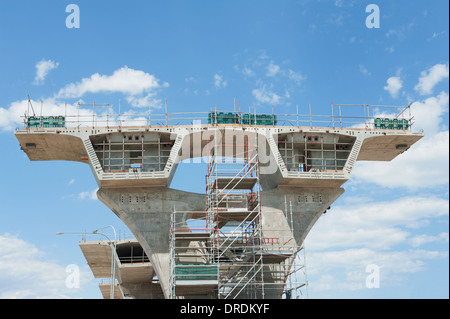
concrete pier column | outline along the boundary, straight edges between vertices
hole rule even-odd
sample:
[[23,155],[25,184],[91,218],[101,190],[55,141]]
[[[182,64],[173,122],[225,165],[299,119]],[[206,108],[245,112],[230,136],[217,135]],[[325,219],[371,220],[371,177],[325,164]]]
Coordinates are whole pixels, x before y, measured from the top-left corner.
[[204,210],[205,206],[205,195],[181,191],[168,188],[151,188],[102,188],[97,191],[98,198],[114,212],[129,228],[141,245],[151,262],[160,282],[165,298],[168,298],[170,289],[170,254],[169,245],[170,223],[171,213],[175,207],[179,211],[187,211]]
[[[295,255],[289,255],[289,251],[297,249],[302,245],[305,238],[315,223],[333,202],[344,192],[344,188],[316,188],[294,187],[287,187],[282,189],[278,188],[266,191],[262,191],[261,195],[262,199],[262,231],[265,242],[264,248],[269,256],[264,263],[264,267],[265,298],[270,299],[275,299],[280,298],[283,292],[283,287],[287,274],[291,272],[291,267],[293,266]],[[272,250],[275,257],[277,253],[281,256],[277,259],[276,257],[270,258]],[[286,259],[281,258],[285,253]]]
[[[281,189],[279,188],[261,192],[262,203],[262,213],[263,219],[262,224],[264,237],[269,237],[280,238],[293,235],[297,246],[301,246],[308,233],[319,218],[335,200],[343,194],[345,190],[342,188],[316,188],[294,187],[289,187]],[[292,208],[292,222],[290,214],[291,206]]]

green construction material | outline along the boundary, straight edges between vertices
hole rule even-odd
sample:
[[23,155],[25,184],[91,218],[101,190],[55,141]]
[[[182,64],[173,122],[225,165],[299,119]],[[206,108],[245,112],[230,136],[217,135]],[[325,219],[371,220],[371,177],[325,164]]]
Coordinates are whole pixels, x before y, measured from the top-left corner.
[[257,114],[245,113],[240,116],[239,113],[227,112],[217,112],[211,111],[208,115],[208,124],[233,124],[256,125],[268,125],[272,126],[277,124],[277,116],[272,114]]
[[401,119],[403,120],[398,120],[398,124],[397,129],[402,130],[408,130],[409,128],[409,121],[405,119]]
[[216,264],[196,264],[198,265],[190,264],[187,265],[183,264],[175,266],[175,279],[178,280],[216,280],[218,275],[218,268]]
[[237,113],[227,112],[210,112],[208,115],[208,124],[238,124],[239,122],[239,116]]
[[28,117],[28,118],[27,126],[30,127],[40,127],[41,125],[41,119],[38,117]]
[[272,114],[256,114],[244,113],[242,116],[242,124],[249,125],[272,125],[272,126],[277,124],[277,116]]
[[387,121],[387,127],[385,128],[392,130],[394,129],[394,124],[393,120],[389,119],[385,119],[386,123]]
[[375,118],[374,122],[375,128],[376,129],[381,129],[382,127],[381,128],[382,123],[382,119],[380,118]]
[[408,130],[410,126],[409,121],[405,119],[401,119],[393,118],[394,119],[386,118],[375,118],[374,121],[374,125],[375,129],[379,129],[400,130]]
[[29,128],[32,127],[55,128],[58,127],[65,127],[65,117],[63,116],[51,116],[47,117],[39,116],[34,116],[32,117],[28,117],[27,121],[27,125]]

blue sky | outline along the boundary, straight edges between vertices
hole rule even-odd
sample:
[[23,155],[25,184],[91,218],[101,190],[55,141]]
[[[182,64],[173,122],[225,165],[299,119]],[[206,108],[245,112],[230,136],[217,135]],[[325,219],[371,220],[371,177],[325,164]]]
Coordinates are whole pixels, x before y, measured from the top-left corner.
[[[26,109],[28,93],[38,110],[42,99],[44,112],[61,112],[66,102],[72,111],[78,101],[109,103],[117,113],[119,99],[123,112],[161,111],[166,100],[170,112],[207,111],[216,106],[232,111],[234,101],[247,109],[249,105],[259,113],[295,113],[297,103],[302,111],[311,103],[314,114],[330,114],[330,103],[405,105],[411,102],[416,121],[415,130],[423,129],[427,136],[402,156],[389,163],[358,162],[350,181],[343,185],[347,191],[316,224],[306,241],[309,298],[445,298],[449,296],[448,188],[449,136],[448,100],[449,26],[448,1],[368,1],[344,0],[258,1],[0,1],[0,136],[4,155],[0,159],[0,298],[102,298],[77,243],[80,236],[55,236],[57,231],[87,231],[113,224],[118,232],[131,234],[120,220],[92,195],[97,186],[89,168],[82,163],[60,162],[31,162],[20,149],[13,133]],[[171,187],[197,192],[204,192],[204,164],[180,164]],[[71,290],[65,286],[66,265],[77,264],[81,271],[81,288]],[[80,8],[80,28],[67,28],[65,8],[72,2]],[[380,11],[380,28],[366,28],[366,5],[376,3]],[[366,265],[377,264],[380,269],[380,288],[366,288]],[[195,176],[199,182],[188,184]]]

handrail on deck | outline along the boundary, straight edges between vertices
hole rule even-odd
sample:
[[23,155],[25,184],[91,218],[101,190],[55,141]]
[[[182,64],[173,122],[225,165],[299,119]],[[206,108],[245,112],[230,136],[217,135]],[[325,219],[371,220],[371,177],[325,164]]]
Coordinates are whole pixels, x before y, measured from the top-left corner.
[[[146,127],[157,126],[197,125],[208,124],[212,126],[217,126],[222,124],[252,126],[274,126],[317,127],[373,129],[384,129],[411,130],[414,118],[411,114],[410,105],[404,106],[393,106],[361,104],[331,104],[331,115],[313,115],[310,107],[308,114],[299,113],[298,106],[296,114],[261,114],[246,112],[213,111],[203,112],[186,112],[156,113],[134,114],[117,114],[113,112],[109,104],[78,104],[77,114],[63,114],[43,116],[30,115],[29,111],[23,117],[24,129],[34,128],[59,127],[65,128],[72,127],[76,128],[85,127],[95,128],[102,127],[142,126]],[[82,109],[84,114],[80,114],[79,106],[92,106],[92,109]],[[380,109],[387,109],[391,112],[383,113]],[[352,109],[349,114],[343,110]],[[102,114],[95,113],[104,111]],[[107,109],[102,111],[102,107]]]

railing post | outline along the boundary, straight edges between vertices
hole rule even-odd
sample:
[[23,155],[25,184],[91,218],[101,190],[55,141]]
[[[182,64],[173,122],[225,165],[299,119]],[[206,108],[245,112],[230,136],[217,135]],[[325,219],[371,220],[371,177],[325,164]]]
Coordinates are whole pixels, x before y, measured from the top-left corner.
[[168,125],[167,110],[167,100],[165,100],[165,112],[166,124],[166,128]]
[[333,130],[335,128],[334,115],[334,110],[333,101],[331,104],[332,118],[332,126]]
[[311,102],[309,102],[309,106],[310,120],[310,126],[312,129],[312,119],[311,106]]

